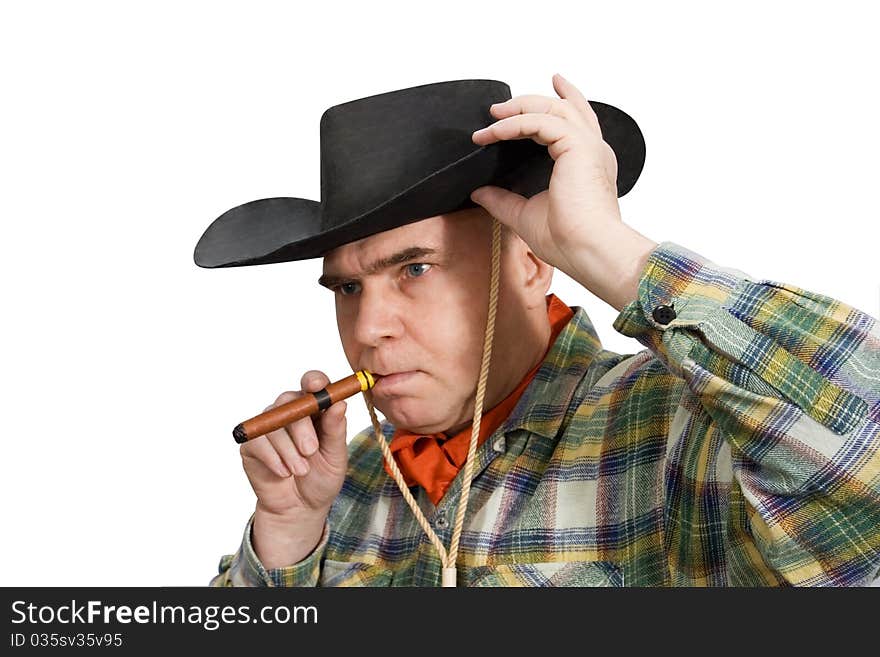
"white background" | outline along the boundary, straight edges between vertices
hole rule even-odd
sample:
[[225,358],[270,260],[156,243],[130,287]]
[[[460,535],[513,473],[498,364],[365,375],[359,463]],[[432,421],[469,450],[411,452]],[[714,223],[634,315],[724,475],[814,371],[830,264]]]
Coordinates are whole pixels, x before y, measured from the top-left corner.
[[[430,3],[134,2],[7,2],[0,11],[2,254],[2,439],[0,585],[204,585],[214,575],[221,555],[235,551],[255,501],[230,432],[234,425],[260,411],[285,389],[297,389],[302,371],[318,367],[337,379],[349,373],[336,334],[332,295],[316,285],[321,261],[219,270],[201,270],[191,261],[195,242],[214,217],[242,202],[270,196],[319,197],[319,116],[325,108],[341,102],[412,85],[462,78],[493,78],[509,82],[513,93],[553,94],[551,75],[558,70],[591,99],[612,103],[636,118],[647,140],[647,161],[637,187],[620,201],[624,220],[655,241],[673,240],[720,264],[836,297],[877,317],[880,313],[878,166],[880,101],[876,81],[880,53],[870,3],[730,3],[728,10],[698,2],[445,2]],[[643,347],[612,330],[616,311],[558,273],[552,289],[568,303],[586,307],[607,349],[631,354]],[[349,434],[369,424],[360,396],[350,402]]]

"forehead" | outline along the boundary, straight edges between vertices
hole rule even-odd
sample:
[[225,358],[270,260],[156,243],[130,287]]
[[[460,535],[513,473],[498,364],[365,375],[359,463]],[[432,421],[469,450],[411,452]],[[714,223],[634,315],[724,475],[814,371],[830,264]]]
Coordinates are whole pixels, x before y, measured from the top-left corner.
[[324,272],[335,270],[365,259],[370,260],[383,257],[410,247],[422,247],[445,253],[470,245],[475,246],[480,243],[473,238],[485,222],[479,220],[479,216],[470,209],[459,212],[431,217],[376,234],[341,246],[326,254],[323,259]]

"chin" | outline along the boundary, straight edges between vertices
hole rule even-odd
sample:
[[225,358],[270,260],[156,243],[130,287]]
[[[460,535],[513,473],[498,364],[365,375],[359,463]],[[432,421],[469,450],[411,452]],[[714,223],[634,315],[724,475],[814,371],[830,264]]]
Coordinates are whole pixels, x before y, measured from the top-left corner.
[[374,397],[375,406],[395,428],[401,428],[416,433],[437,433],[443,431],[454,424],[454,420],[450,420],[438,412],[436,405],[427,403],[423,400],[407,397],[397,397],[380,400]]

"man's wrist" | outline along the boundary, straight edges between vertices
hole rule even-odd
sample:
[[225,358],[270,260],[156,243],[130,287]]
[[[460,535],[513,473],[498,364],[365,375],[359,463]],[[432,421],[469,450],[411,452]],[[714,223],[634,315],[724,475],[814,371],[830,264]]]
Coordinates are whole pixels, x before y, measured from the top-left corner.
[[251,538],[254,551],[266,570],[294,565],[309,556],[321,542],[327,515],[308,511],[282,515],[276,514],[260,509],[258,505],[254,515]]
[[637,299],[639,281],[650,255],[658,244],[622,222],[615,222],[595,233],[600,239],[591,240],[574,247],[569,253],[570,271],[565,272],[592,293],[613,307],[619,312],[631,302]]

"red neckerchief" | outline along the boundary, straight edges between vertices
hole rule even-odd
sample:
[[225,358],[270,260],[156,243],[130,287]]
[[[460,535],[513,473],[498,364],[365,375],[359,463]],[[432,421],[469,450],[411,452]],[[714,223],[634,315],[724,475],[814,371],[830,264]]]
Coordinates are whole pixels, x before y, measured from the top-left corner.
[[[421,485],[436,507],[451,483],[465,463],[471,438],[472,422],[463,429],[450,439],[445,433],[429,434],[414,434],[402,429],[396,430],[389,446],[408,486]],[[561,331],[573,316],[573,311],[552,293],[547,298],[548,318],[551,325],[551,334],[547,349],[539,362],[507,397],[481,417],[478,445],[482,444],[506,419],[540,367],[547,353]],[[387,462],[384,469],[391,475]]]

